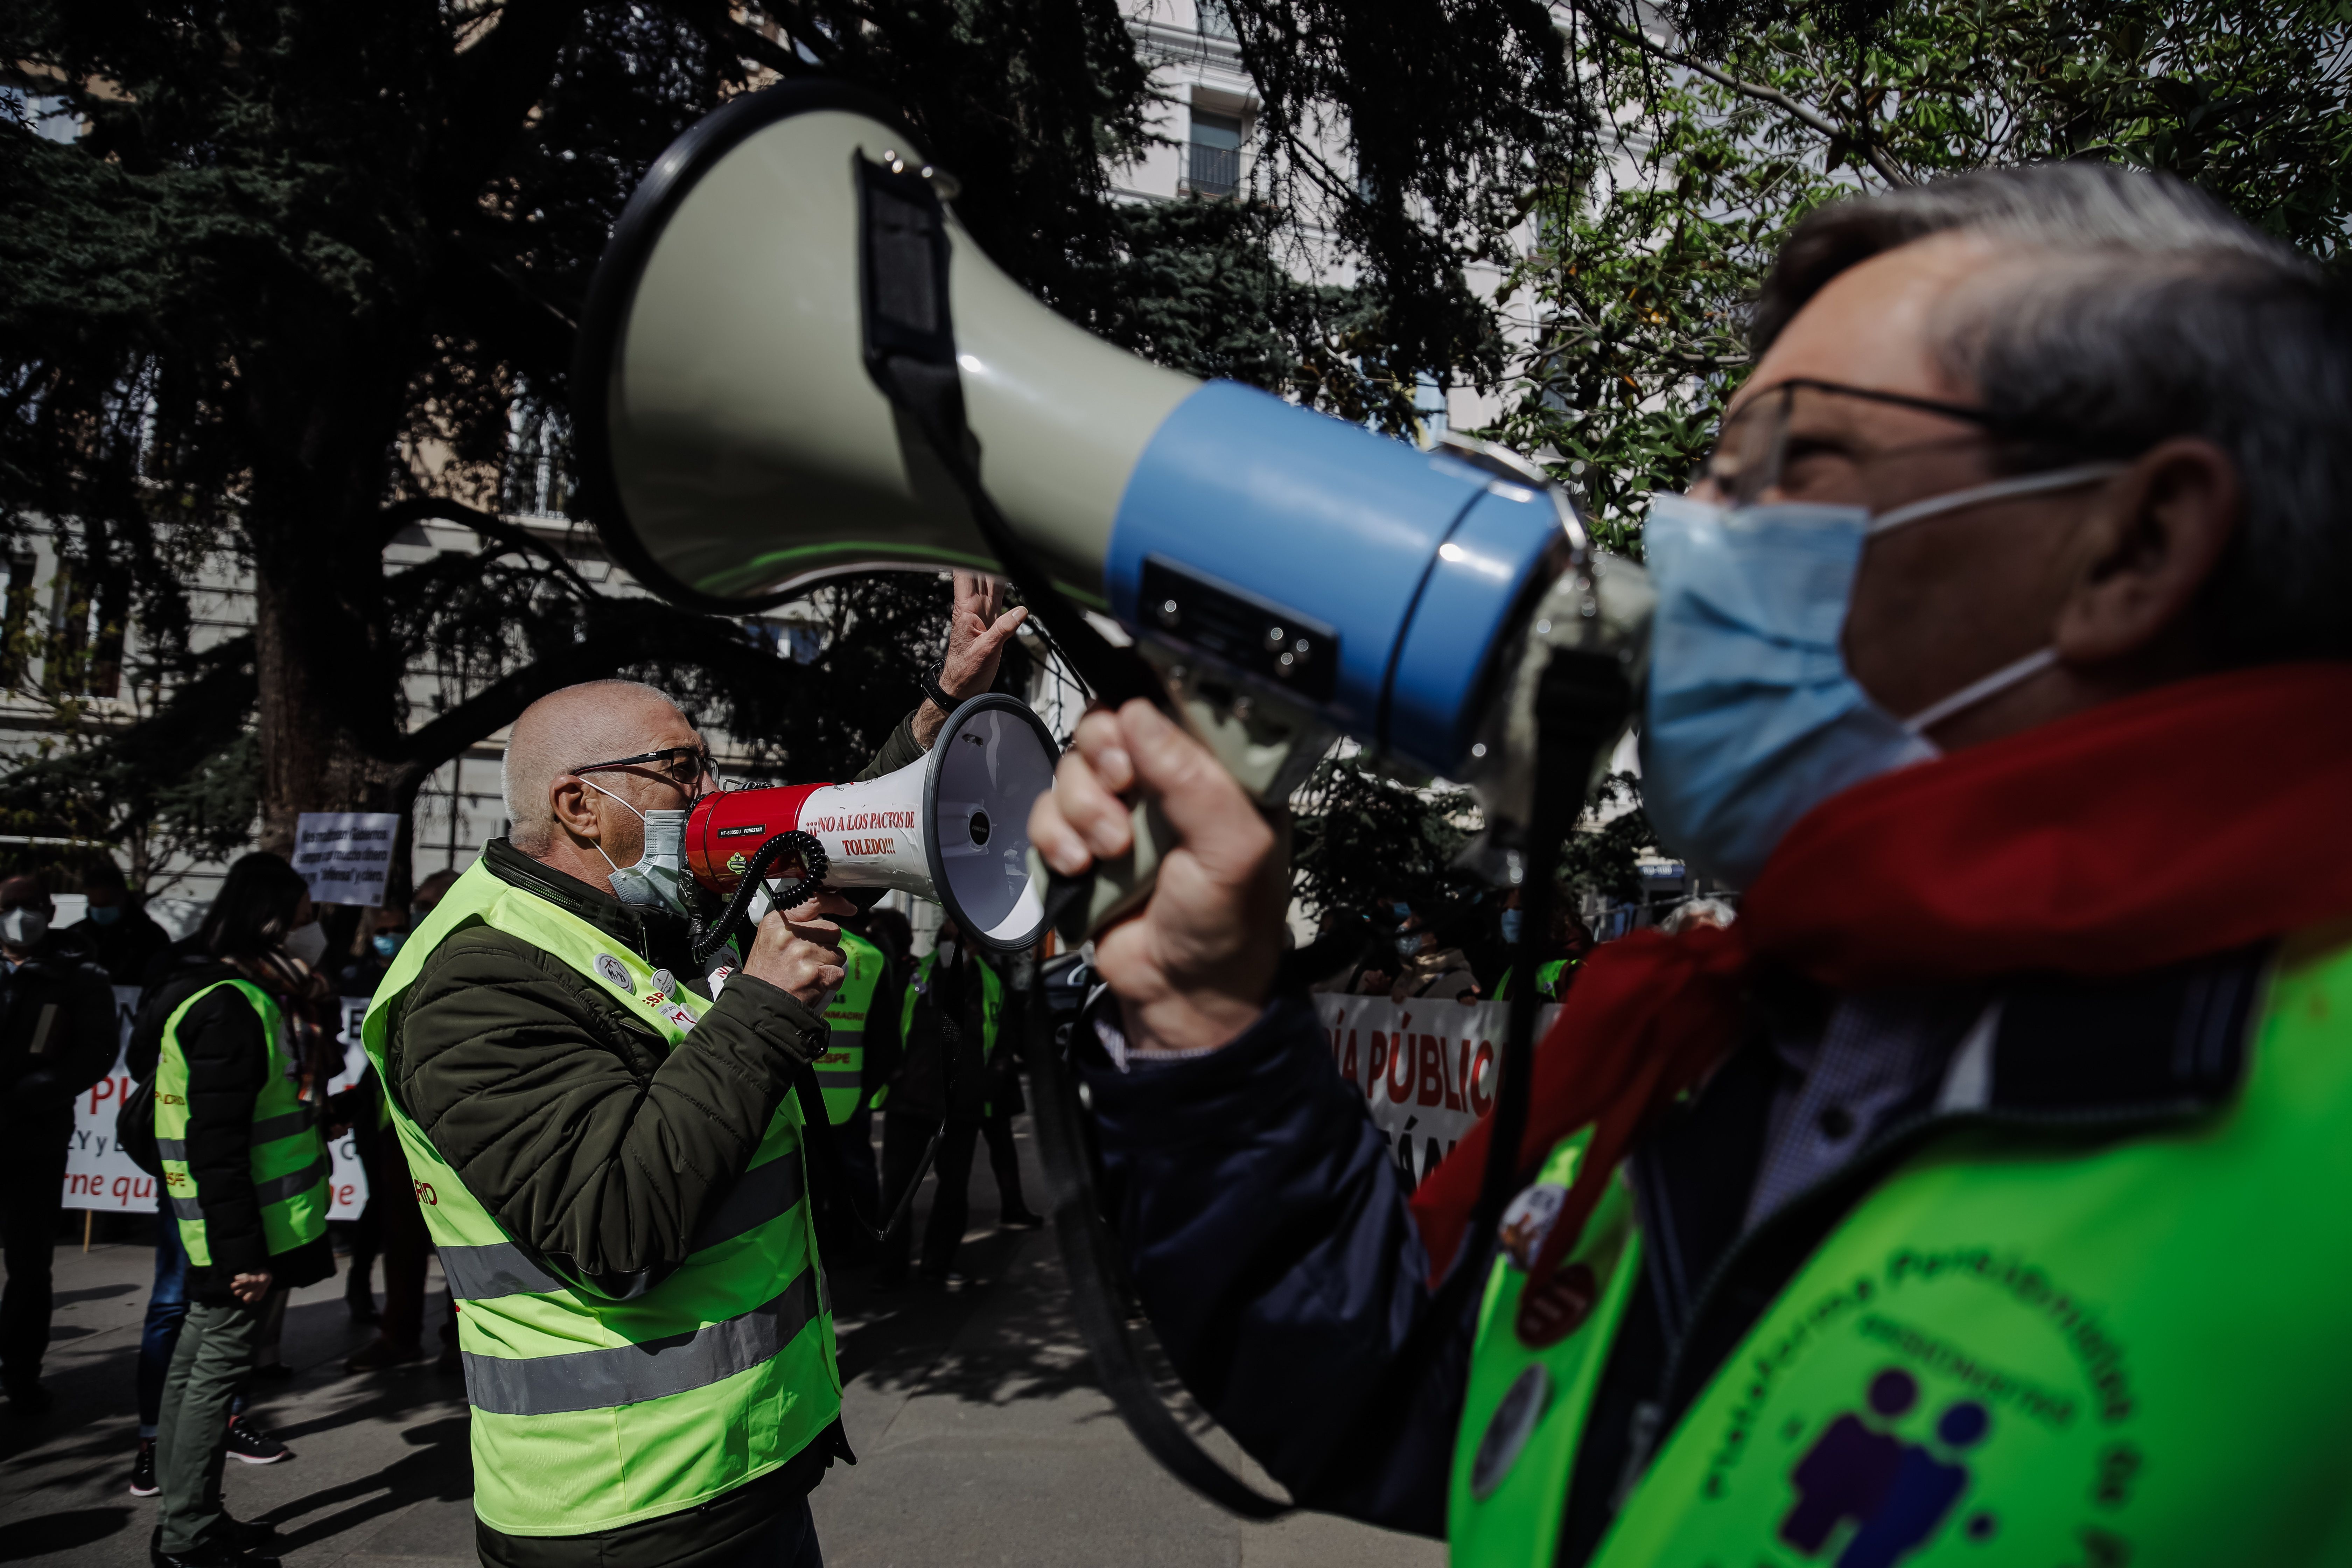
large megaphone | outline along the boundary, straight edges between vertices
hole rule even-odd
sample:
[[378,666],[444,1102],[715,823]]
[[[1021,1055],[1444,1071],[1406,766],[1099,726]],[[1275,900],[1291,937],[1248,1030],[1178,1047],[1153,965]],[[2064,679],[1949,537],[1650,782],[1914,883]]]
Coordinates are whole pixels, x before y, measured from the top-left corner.
[[986,693],[958,707],[925,759],[863,784],[817,784],[722,792],[701,798],[687,819],[684,847],[686,868],[705,888],[723,898],[737,893],[761,847],[784,835],[807,835],[822,856],[822,882],[835,889],[898,889],[940,902],[967,935],[1002,952],[1020,952],[1038,941],[1046,920],[1041,896],[1028,868],[1028,806],[1052,782],[1056,749],[1044,725],[1027,706],[1008,696]]
[[616,555],[650,587],[678,602],[737,615],[769,605],[830,574],[879,566],[998,569],[967,498],[901,395],[916,370],[945,380],[977,454],[978,479],[1034,563],[1069,598],[1122,622],[1192,715],[1242,725],[1218,749],[1244,781],[1272,799],[1341,731],[1404,763],[1459,779],[1470,776],[1511,627],[1529,621],[1534,597],[1584,559],[1574,513],[1539,471],[1491,451],[1424,451],[1230,382],[1199,383],[1109,346],[1054,314],[992,265],[944,205],[954,186],[886,105],[843,84],[796,80],[739,99],[690,129],[653,165],[616,226],[583,317],[574,382],[575,444],[591,507]]

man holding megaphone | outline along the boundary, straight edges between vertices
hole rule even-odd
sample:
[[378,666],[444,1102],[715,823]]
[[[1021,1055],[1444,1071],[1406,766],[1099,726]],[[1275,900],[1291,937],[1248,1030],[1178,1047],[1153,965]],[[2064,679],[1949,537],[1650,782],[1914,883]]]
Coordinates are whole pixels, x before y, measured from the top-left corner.
[[[512,726],[503,773],[510,837],[491,841],[403,949],[377,991],[362,1032],[454,1296],[470,1402],[478,1552],[490,1565],[635,1568],[671,1563],[813,1564],[820,1560],[805,1498],[837,1455],[845,1455],[830,1310],[813,1230],[799,1081],[827,1049],[826,1005],[845,976],[837,918],[855,907],[831,889],[762,919],[744,952],[719,945],[698,965],[679,846],[691,807],[719,785],[700,735],[662,693],[629,681],[598,681],[543,697]],[[960,578],[949,655],[929,683],[950,700],[986,690],[1022,612],[996,616],[991,585]],[[918,757],[949,716],[929,698],[894,734],[875,767]]]

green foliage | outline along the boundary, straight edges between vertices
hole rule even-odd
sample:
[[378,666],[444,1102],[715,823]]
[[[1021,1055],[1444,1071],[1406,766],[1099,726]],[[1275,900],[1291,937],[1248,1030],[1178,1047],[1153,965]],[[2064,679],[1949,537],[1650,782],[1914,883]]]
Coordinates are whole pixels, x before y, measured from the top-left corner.
[[1559,879],[1574,889],[1624,902],[1638,901],[1644,895],[1638,871],[1639,858],[1654,847],[1654,830],[1640,806],[1638,781],[1633,774],[1609,774],[1594,788],[1584,829],[1572,835],[1564,848],[1559,873]]
[[1434,911],[1463,893],[1465,883],[1449,866],[1477,824],[1475,803],[1467,790],[1424,792],[1381,773],[1361,753],[1325,759],[1294,798],[1292,859],[1295,893],[1311,909],[1323,911],[1384,912],[1391,900]]
[[1634,551],[1648,494],[1679,488],[1705,452],[1721,407],[1748,370],[1746,311],[1783,238],[1802,216],[1822,202],[1987,164],[2089,156],[2170,171],[2201,184],[2256,223],[2336,264],[2352,209],[2352,16],[2333,5],[2263,6],[2171,0],[1947,0],[1780,16],[1772,26],[1726,27],[1723,6],[1690,6],[1685,19],[1725,43],[1720,56],[1700,61],[1634,41],[1624,13],[1597,2],[1576,5],[1577,50],[1602,84],[1614,137],[1528,199],[1541,241],[1511,279],[1542,323],[1519,394],[1496,433],[1520,449],[1542,451],[1559,477],[1583,491],[1607,543]]

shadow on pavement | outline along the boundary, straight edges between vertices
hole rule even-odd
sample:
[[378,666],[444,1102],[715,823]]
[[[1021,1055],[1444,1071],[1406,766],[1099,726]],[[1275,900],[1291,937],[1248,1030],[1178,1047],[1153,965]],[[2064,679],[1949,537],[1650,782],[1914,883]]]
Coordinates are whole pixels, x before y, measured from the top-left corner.
[[[473,1490],[467,1417],[455,1415],[447,1419],[408,1428],[399,1435],[413,1451],[371,1473],[280,1503],[263,1517],[282,1526],[277,1550],[283,1555],[425,1500],[457,1501],[470,1500]],[[285,1529],[282,1521],[350,1503],[292,1531]]]
[[129,1523],[133,1510],[128,1507],[79,1509],[32,1518],[13,1523],[0,1537],[0,1561],[11,1561],[79,1549],[121,1531]]

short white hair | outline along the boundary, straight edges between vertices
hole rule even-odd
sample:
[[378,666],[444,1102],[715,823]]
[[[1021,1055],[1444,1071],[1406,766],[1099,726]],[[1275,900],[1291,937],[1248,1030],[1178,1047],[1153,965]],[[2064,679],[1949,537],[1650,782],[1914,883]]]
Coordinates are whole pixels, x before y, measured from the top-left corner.
[[665,692],[641,682],[608,679],[561,689],[530,704],[511,727],[501,766],[501,790],[511,845],[527,854],[540,854],[552,840],[554,823],[549,798],[551,783],[574,768],[645,751],[649,747],[647,714],[662,708],[678,714],[677,704]]

